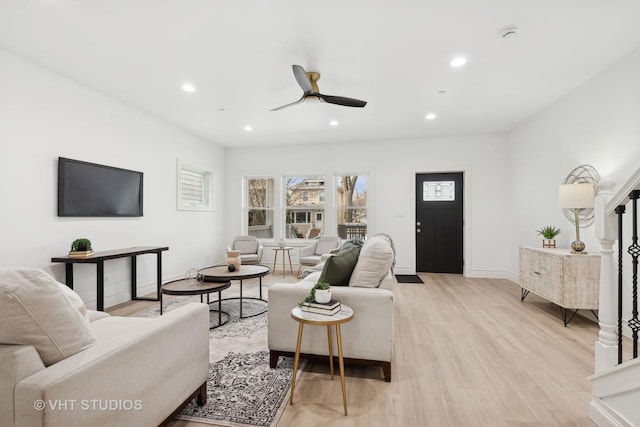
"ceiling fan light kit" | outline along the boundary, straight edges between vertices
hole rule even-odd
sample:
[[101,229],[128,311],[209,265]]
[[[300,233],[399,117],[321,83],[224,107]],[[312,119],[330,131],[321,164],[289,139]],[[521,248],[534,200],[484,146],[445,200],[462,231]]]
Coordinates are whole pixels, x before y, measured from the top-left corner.
[[276,111],[304,102],[322,102],[344,106],[361,108],[365,106],[368,102],[351,98],[336,96],[321,94],[318,88],[317,82],[320,78],[320,74],[316,72],[306,72],[302,66],[296,65],[292,66],[294,77],[303,91],[302,97],[297,101],[273,109],[270,111]]

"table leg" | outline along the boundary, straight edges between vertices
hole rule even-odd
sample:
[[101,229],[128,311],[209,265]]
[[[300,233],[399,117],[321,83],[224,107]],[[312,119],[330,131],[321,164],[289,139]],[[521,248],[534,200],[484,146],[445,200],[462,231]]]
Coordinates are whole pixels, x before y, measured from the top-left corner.
[[303,333],[303,323],[300,321],[299,326],[298,335],[295,355],[294,360],[294,364],[292,378],[292,384],[290,398],[290,405],[294,404],[293,403],[293,395],[294,395],[296,379],[299,359],[301,344],[302,337]]
[[97,308],[97,311],[104,311],[104,260],[99,260],[96,265],[97,271],[97,300],[96,304]]
[[288,250],[287,253],[289,261],[290,267],[290,271],[293,276],[292,262],[291,261],[290,250]]
[[328,346],[329,354],[329,358],[330,370],[331,380],[333,380],[334,373],[333,362],[332,336],[331,327],[330,325],[327,325]]
[[240,304],[240,313],[239,315],[242,320],[243,316],[243,280],[240,280],[240,298],[239,296]]
[[218,326],[220,326],[222,324],[221,319],[221,312],[222,314],[221,305],[221,291],[218,291],[218,313],[219,321]]
[[259,279],[259,297],[262,301],[262,276],[260,276]]
[[130,280],[131,286],[131,294],[132,298],[130,299],[134,300],[137,299],[137,258],[134,254],[132,257],[131,255],[131,276]]
[[162,279],[162,255],[161,251],[158,251],[157,254],[157,266],[156,264],[157,270],[157,297],[159,298],[161,293]]
[[162,292],[159,296],[160,308],[160,315],[164,314],[163,313],[163,303]]
[[285,268],[285,254],[283,249],[282,258],[282,266],[283,278],[285,278],[286,269]]
[[73,263],[65,263],[65,282],[66,284],[69,288],[73,289]]
[[275,249],[274,261],[273,270],[274,275],[276,270],[276,265],[278,253],[279,252],[278,249]]
[[345,416],[347,415],[347,408],[346,391],[344,371],[344,367],[342,346],[341,331],[340,324],[336,324],[336,330],[337,340],[339,359],[339,364],[340,370],[342,391],[344,408]]

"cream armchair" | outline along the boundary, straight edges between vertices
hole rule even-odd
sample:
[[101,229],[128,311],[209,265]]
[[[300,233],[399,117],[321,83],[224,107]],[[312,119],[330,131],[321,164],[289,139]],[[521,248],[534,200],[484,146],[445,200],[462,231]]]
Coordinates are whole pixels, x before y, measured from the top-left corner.
[[234,239],[231,245],[226,250],[239,250],[240,254],[241,264],[259,264],[262,257],[264,248],[260,242],[255,236],[245,235],[237,235]]
[[322,261],[322,256],[327,254],[335,249],[339,249],[342,241],[339,237],[329,236],[324,236],[315,240],[313,244],[299,249],[299,263],[300,265],[298,270],[297,277],[300,278],[303,266],[314,266],[318,264]]

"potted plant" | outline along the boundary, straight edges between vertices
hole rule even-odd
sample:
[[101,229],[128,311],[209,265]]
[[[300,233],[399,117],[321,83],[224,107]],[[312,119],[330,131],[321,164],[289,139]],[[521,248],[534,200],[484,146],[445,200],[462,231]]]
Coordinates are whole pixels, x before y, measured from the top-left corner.
[[549,225],[541,228],[542,229],[537,230],[538,235],[542,235],[544,239],[543,240],[543,248],[555,248],[556,244],[555,237],[560,234],[561,230],[553,226]]
[[86,258],[94,255],[91,242],[88,238],[80,238],[74,240],[71,245],[71,249],[69,253],[69,258]]
[[317,282],[312,288],[310,292],[309,296],[307,296],[303,302],[307,302],[328,303],[331,299],[331,291],[330,284],[325,282]]

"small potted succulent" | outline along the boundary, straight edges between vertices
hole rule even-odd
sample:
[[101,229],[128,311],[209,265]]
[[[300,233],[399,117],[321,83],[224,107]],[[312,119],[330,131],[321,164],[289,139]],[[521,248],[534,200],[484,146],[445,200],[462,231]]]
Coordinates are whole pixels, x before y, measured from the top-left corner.
[[555,237],[560,234],[561,230],[553,226],[549,225],[541,228],[542,229],[537,230],[538,235],[543,235],[543,248],[555,248],[556,244]]
[[310,292],[309,296],[307,296],[303,302],[307,302],[328,303],[331,299],[331,291],[330,284],[325,282],[317,282],[312,288]]
[[86,258],[94,255],[91,242],[88,238],[80,238],[74,240],[71,245],[71,249],[69,253],[69,258]]

